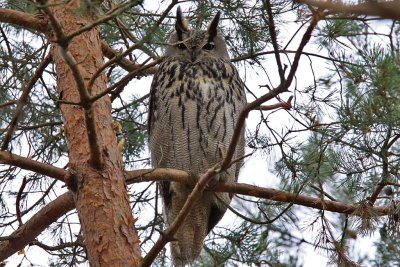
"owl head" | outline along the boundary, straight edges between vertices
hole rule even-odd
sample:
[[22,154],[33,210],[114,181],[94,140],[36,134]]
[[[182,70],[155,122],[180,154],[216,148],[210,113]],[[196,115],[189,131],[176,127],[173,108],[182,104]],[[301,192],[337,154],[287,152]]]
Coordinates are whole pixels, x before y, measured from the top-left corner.
[[212,58],[223,58],[229,61],[229,56],[224,38],[218,33],[217,29],[221,13],[218,11],[214,18],[209,24],[206,30],[190,30],[188,21],[184,17],[180,8],[178,7],[176,16],[175,31],[171,35],[169,39],[168,46],[165,52],[166,57],[172,56],[178,59],[182,59],[189,60],[194,63],[198,61],[205,60]]

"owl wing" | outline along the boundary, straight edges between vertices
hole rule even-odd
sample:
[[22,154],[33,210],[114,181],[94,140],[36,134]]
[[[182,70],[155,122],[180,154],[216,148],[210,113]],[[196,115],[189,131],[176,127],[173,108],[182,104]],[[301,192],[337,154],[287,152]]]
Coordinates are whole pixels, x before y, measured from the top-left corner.
[[[157,96],[158,98],[157,90],[162,90],[162,81],[164,74],[159,70],[163,70],[166,63],[166,61],[160,64],[159,69],[154,75],[151,86],[150,91],[149,108],[147,124],[147,128],[149,139],[153,134],[152,130],[154,126],[154,123],[157,118]],[[161,195],[166,206],[169,207],[171,202],[170,182],[166,181],[162,181],[158,183],[160,190]],[[157,162],[152,162],[153,167],[157,167]]]

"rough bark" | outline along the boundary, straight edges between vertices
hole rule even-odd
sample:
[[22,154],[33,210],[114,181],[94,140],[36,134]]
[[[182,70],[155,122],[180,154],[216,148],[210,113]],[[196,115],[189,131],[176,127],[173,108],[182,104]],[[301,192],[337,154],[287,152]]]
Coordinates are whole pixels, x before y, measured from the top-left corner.
[[[74,197],[76,206],[84,235],[87,252],[91,266],[138,266],[140,259],[140,250],[138,238],[134,228],[134,221],[129,204],[125,186],[123,171],[119,159],[115,134],[112,128],[111,103],[108,96],[104,96],[92,104],[88,102],[81,106],[75,105],[62,104],[61,108],[69,154],[69,168],[75,175],[77,188]],[[69,41],[67,49],[56,43],[64,44],[57,35],[51,49],[52,56],[55,64],[58,81],[57,88],[61,99],[78,103],[82,103],[82,89],[87,90],[86,87],[82,88],[73,72],[71,67],[66,63],[66,52],[74,58],[77,63],[77,69],[86,86],[91,77],[103,64],[101,45],[98,28],[96,27],[77,36]],[[79,10],[79,1],[71,1],[66,5],[54,6],[46,13],[50,16],[54,15],[65,35],[93,22],[93,18],[88,14]],[[93,96],[106,89],[106,76],[100,75],[88,95]],[[93,158],[93,141],[100,149],[97,158]],[[92,126],[91,130],[97,134],[88,133],[88,126]],[[88,125],[88,121],[93,121],[93,125]],[[97,140],[89,140],[93,135]],[[93,164],[97,161],[102,164]],[[53,28],[55,24],[53,19]]]

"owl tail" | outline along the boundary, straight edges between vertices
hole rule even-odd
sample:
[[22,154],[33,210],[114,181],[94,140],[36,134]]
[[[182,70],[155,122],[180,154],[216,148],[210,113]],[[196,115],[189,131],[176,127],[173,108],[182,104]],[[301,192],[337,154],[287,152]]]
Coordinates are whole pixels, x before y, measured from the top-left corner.
[[[215,199],[211,193],[206,192],[198,202],[194,206],[187,216],[175,235],[175,241],[171,242],[171,248],[172,260],[175,267],[189,266],[199,255],[203,246],[204,240],[209,231],[213,228],[225,212],[226,208],[217,206],[215,203]],[[171,209],[167,210],[168,223],[171,224],[181,209],[187,198],[187,196],[180,199],[179,194],[172,197]]]

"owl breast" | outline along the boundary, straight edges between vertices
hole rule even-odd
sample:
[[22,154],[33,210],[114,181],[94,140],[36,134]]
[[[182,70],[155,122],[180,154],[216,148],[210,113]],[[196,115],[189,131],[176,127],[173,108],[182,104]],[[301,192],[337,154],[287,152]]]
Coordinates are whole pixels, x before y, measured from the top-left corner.
[[[243,85],[233,65],[223,59],[210,59],[194,63],[188,60],[180,60],[173,57],[166,59],[159,67],[160,71],[156,74],[152,83],[149,124],[149,140],[152,153],[152,162],[154,167],[173,168],[184,170],[196,176],[221,161],[232,137],[237,119],[246,102]],[[232,179],[236,179],[234,170],[230,170]],[[243,155],[242,151],[237,153]]]

